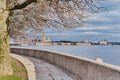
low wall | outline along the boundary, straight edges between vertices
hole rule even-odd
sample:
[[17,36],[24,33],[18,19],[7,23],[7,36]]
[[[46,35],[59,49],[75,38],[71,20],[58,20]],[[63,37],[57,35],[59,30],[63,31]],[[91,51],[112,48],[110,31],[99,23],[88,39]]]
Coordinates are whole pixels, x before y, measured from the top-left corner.
[[33,57],[40,59],[44,59],[54,64],[56,64],[69,71],[70,72],[71,72],[80,78],[82,79],[80,80],[120,80],[120,68],[116,66],[104,63],[99,63],[93,60],[83,58],[75,56],[70,55],[57,52],[46,51],[40,50],[23,49],[18,48],[11,48],[11,52],[14,53],[25,55]]

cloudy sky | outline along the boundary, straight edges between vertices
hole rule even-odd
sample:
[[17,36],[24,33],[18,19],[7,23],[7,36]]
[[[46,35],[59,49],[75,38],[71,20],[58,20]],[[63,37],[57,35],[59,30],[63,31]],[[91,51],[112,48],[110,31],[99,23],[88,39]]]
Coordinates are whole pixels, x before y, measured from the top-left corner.
[[90,17],[88,18],[87,22],[88,22],[84,27],[80,27],[73,30],[68,31],[60,32],[56,30],[48,30],[47,32],[47,36],[48,36],[53,40],[69,40],[73,41],[72,40],[76,41],[85,40],[90,40],[97,41],[105,39],[109,41],[120,41],[120,3],[118,3],[120,0],[107,0],[107,2],[103,4],[104,6],[109,8],[110,10],[107,12],[103,12],[94,14]]

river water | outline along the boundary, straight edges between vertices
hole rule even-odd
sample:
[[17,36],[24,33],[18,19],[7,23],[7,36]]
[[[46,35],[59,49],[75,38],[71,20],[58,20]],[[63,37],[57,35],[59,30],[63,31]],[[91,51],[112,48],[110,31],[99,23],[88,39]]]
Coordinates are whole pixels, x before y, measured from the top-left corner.
[[[37,49],[41,50],[45,50],[56,51],[65,53],[74,55],[87,58],[92,59],[96,60],[94,59],[99,58],[101,58],[104,62],[120,66],[120,46],[28,46],[30,47],[26,46],[21,46],[23,47],[19,47],[22,48]],[[19,48],[18,46],[15,47]]]

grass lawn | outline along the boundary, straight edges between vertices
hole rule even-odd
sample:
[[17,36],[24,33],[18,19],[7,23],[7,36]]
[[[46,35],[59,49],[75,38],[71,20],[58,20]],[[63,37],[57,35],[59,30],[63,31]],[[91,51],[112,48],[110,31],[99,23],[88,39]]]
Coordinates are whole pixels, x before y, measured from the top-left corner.
[[27,75],[27,73],[25,67],[22,65],[24,64],[22,64],[18,61],[14,59],[11,59],[13,71],[13,75],[9,76],[5,76],[5,77],[0,76],[0,80],[28,80]]

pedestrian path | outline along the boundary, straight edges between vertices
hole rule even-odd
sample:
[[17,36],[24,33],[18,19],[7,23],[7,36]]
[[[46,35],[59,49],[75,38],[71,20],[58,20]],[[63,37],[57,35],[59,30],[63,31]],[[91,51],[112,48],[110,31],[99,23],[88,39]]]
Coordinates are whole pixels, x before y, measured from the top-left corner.
[[48,63],[42,60],[36,59],[31,57],[25,56],[23,57],[25,57],[32,61],[35,66],[36,72],[36,80],[77,80],[79,79],[74,79],[71,77],[66,73],[60,69],[51,64]]

